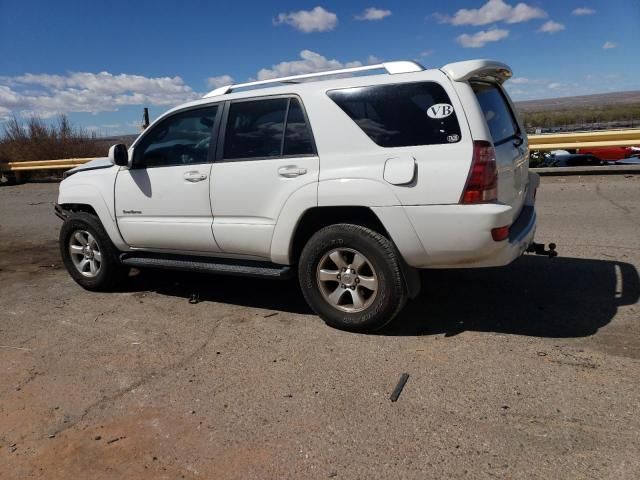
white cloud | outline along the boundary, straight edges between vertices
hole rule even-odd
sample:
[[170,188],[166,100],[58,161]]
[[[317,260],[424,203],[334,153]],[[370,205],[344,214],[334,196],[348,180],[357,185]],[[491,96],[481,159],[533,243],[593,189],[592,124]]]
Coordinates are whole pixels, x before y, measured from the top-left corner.
[[[300,53],[300,60],[287,61],[271,66],[271,68],[263,68],[257,74],[258,80],[263,80],[294,75],[312,73],[322,71],[345,68],[356,67],[364,64],[359,61],[354,61],[343,63],[335,59],[329,59],[315,52],[308,50],[302,50]],[[367,63],[378,63],[379,59],[370,56]]]
[[119,107],[130,105],[143,105],[166,106],[182,103],[200,96],[179,77],[146,77],[138,75],[124,74],[115,75],[108,72],[91,73],[87,72],[74,72],[66,75],[28,74],[12,77],[0,77],[0,118],[7,116],[7,111],[25,114],[36,114],[46,118],[68,112],[84,112],[95,113],[107,111],[117,111]]
[[577,8],[572,11],[572,15],[579,16],[581,16],[592,15],[596,13],[596,10],[586,7],[579,7],[581,8]]
[[209,77],[207,80],[207,85],[212,88],[218,88],[223,86],[230,85],[234,83],[234,78],[229,75],[222,75],[220,76]]
[[515,77],[509,80],[510,85],[511,84],[524,84],[529,83],[529,79],[524,77]]
[[391,15],[393,13],[389,10],[384,9],[380,9],[373,7],[365,9],[363,13],[354,17],[358,20],[363,21],[374,21],[381,20]]
[[503,39],[509,37],[509,31],[504,29],[492,29],[485,31],[480,31],[472,35],[467,34],[463,34],[457,37],[456,39],[459,44],[466,48],[477,48],[484,47],[489,42],[495,42]]
[[557,89],[562,86],[562,84],[557,82],[552,82],[547,85],[547,88],[552,89]]
[[605,49],[613,49],[617,47],[617,44],[613,42],[609,41],[607,41],[603,44],[602,48]]
[[428,49],[424,50],[419,53],[419,57],[422,58],[428,57],[432,55],[433,54],[433,50],[431,49]]
[[524,3],[518,3],[512,10],[510,14],[506,20],[506,23],[512,24],[525,22],[534,19],[547,18],[547,13],[543,10],[536,7],[532,7]]
[[550,20],[546,22],[537,30],[540,32],[552,34],[554,34],[565,29],[565,25],[561,24],[561,23]]
[[[115,75],[108,72],[93,73],[85,72],[75,72],[64,75],[40,74],[26,74],[12,77],[0,76],[0,121],[9,118],[13,115],[28,115],[35,114],[47,119],[62,113],[77,112],[94,113],[118,111],[122,107],[138,105],[143,106],[171,106],[200,98],[202,94],[195,91],[179,77],[148,77],[126,74]],[[382,62],[378,57],[370,56],[364,61],[354,61],[344,62],[334,59],[329,59],[310,50],[301,50],[300,59],[280,63],[259,71],[256,76],[260,80],[284,76],[360,66],[364,64],[374,64]],[[234,79],[227,74],[207,79],[208,86],[212,88],[233,83]],[[95,126],[103,131],[116,126],[105,124]]]
[[473,25],[478,26],[503,21],[510,24],[525,22],[534,19],[547,17],[547,13],[543,10],[539,8],[530,6],[525,3],[519,3],[514,7],[504,2],[504,0],[490,0],[481,7],[477,9],[460,9],[452,16],[437,14],[436,17],[442,23],[449,23],[453,25]]
[[304,33],[319,32],[329,31],[335,29],[338,19],[336,14],[328,11],[318,5],[312,10],[308,11],[302,10],[297,12],[281,13],[273,20],[274,25],[287,24]]

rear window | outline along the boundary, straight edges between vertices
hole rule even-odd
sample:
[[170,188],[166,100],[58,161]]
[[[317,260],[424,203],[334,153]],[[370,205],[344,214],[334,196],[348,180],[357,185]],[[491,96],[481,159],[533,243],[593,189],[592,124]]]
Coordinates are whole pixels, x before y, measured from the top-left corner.
[[493,84],[485,83],[473,83],[472,87],[478,100],[493,139],[494,143],[500,143],[515,136],[519,133],[519,129],[513,113],[510,108],[503,93],[499,87]]
[[330,91],[328,95],[377,145],[384,147],[396,147],[453,143],[460,140],[460,128],[456,113],[450,103],[449,98],[441,85],[433,82],[413,83],[350,88]]

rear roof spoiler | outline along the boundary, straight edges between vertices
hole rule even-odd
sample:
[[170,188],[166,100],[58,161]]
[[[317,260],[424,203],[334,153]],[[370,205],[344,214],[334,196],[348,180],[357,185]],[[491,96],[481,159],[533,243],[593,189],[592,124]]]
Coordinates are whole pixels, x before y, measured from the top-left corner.
[[496,81],[502,84],[512,76],[512,72],[509,66],[503,63],[491,60],[481,59],[451,63],[444,66],[440,69],[453,80],[462,82],[472,79],[487,79]]

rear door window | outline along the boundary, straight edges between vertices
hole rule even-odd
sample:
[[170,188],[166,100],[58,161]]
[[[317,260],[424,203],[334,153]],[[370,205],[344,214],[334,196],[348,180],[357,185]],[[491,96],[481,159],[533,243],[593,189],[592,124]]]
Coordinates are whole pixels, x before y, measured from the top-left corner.
[[504,95],[499,86],[489,83],[474,83],[472,86],[479,103],[493,139],[494,144],[499,144],[514,137],[519,134],[519,128],[513,113]]
[[291,98],[287,117],[283,156],[293,156],[312,155],[314,152],[314,146],[310,130],[308,125],[300,103],[296,98]]
[[288,102],[288,98],[277,98],[252,101],[244,101],[231,103],[226,127],[224,145],[224,159],[232,160],[254,158],[265,158],[281,156],[284,125]]
[[383,147],[396,147],[450,143],[454,143],[460,140],[460,128],[456,113],[443,87],[434,81],[414,83],[348,88],[328,92],[328,96],[377,144]]
[[300,102],[297,98],[272,98],[247,101],[237,101],[230,104],[224,139],[224,160],[239,160],[280,158],[284,156],[298,156],[313,155],[315,151],[312,135]]

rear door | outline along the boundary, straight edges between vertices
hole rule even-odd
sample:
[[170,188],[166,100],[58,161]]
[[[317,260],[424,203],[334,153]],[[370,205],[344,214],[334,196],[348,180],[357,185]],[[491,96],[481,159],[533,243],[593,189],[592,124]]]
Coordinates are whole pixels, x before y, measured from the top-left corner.
[[528,146],[526,136],[519,126],[516,117],[506,93],[500,86],[494,83],[477,81],[470,83],[479,103],[491,134],[496,152],[496,159],[498,171],[498,201],[513,207],[515,221],[526,197],[526,190],[528,182]]
[[292,96],[275,96],[263,98],[235,100],[228,103],[225,110],[220,138],[224,145],[218,151],[212,170],[210,194],[214,220],[213,232],[222,252],[269,258],[271,242],[276,222],[285,203],[295,192],[311,183],[318,183],[319,161],[309,124],[300,99]]

